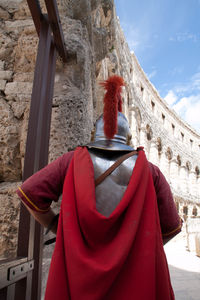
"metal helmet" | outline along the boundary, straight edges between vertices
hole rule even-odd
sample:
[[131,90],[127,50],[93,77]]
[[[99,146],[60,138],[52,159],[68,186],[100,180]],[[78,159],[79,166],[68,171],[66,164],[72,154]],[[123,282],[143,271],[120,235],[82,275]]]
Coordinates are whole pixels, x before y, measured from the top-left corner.
[[120,112],[118,112],[118,130],[117,132],[112,139],[108,139],[105,135],[104,130],[104,124],[103,115],[100,116],[96,122],[95,127],[95,131],[94,142],[92,142],[87,145],[89,148],[93,148],[109,150],[116,151],[133,151],[133,148],[126,144],[131,137],[131,135],[129,125],[127,120],[125,116]]
[[131,137],[130,127],[128,121],[125,116],[121,112],[122,109],[121,88],[124,84],[123,78],[118,76],[114,75],[107,80],[101,84],[106,90],[106,93],[104,97],[104,111],[102,115],[98,119],[95,125],[95,129],[94,142],[89,143],[87,146],[90,148],[94,148],[107,150],[118,151],[131,151],[134,149],[127,144]]

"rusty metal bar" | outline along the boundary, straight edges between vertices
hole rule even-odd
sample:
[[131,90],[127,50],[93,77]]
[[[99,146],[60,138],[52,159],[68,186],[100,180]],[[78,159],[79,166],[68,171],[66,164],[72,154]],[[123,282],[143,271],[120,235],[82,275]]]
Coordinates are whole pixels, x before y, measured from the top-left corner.
[[45,166],[48,160],[48,156],[45,162],[41,163],[40,160],[40,151],[44,151],[41,148],[42,139],[43,139],[41,130],[43,121],[44,110],[46,110],[45,105],[45,101],[46,89],[48,77],[48,67],[50,51],[51,41],[51,33],[49,24],[44,19],[41,23],[40,38],[38,48],[38,53],[36,63],[32,94],[30,111],[28,132],[25,159],[26,165],[25,163],[24,169],[23,180],[24,180],[40,169]]
[[64,38],[58,11],[56,0],[50,0],[52,1],[46,0],[45,0],[46,8],[47,8],[48,16],[50,24],[53,34],[54,38],[54,42],[56,46],[56,48],[59,54],[62,58],[65,63],[67,60],[67,54],[65,46]]
[[52,105],[53,93],[55,76],[56,66],[56,51],[55,47],[53,43],[51,43],[48,66],[47,75],[47,81],[46,92],[44,100],[44,107],[42,119],[45,120],[43,123],[41,130],[42,135],[41,148],[44,150],[40,153],[40,157],[39,164],[41,167],[45,161],[45,166],[48,162],[49,142],[50,133],[51,117],[52,109]]
[[[47,165],[48,159],[48,153],[49,143],[50,129],[51,117],[52,107],[53,91],[55,74],[56,58],[56,51],[55,47],[52,42],[49,55],[49,59],[47,69],[47,82],[45,95],[44,100],[44,106],[42,118],[43,122],[41,128],[40,127],[42,137],[41,146],[41,150],[39,160],[39,166]],[[33,274],[32,293],[32,299],[40,299],[41,290],[42,276],[41,278],[42,273],[43,241],[43,229],[36,221],[36,226],[35,230],[36,230],[34,246],[34,257],[38,264],[37,264]],[[38,249],[37,245],[41,245]]]
[[39,2],[38,0],[27,0],[27,1],[29,8],[29,9],[31,13],[34,24],[38,35],[39,37],[40,31],[40,24],[43,17]]

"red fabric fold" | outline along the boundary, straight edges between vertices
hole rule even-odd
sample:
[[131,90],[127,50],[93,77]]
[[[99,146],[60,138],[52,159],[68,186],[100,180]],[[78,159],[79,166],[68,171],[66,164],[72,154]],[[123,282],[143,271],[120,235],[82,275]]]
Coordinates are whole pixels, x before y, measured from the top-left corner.
[[65,180],[56,243],[48,278],[45,299],[50,300],[58,299],[63,300],[71,299],[76,300],[120,300],[124,299],[151,300],[173,300],[174,296],[170,281],[167,263],[163,247],[155,192],[152,178],[144,152],[140,151],[127,189],[120,203],[109,217],[102,216],[96,209],[93,163],[87,149],[79,147],[75,152]]

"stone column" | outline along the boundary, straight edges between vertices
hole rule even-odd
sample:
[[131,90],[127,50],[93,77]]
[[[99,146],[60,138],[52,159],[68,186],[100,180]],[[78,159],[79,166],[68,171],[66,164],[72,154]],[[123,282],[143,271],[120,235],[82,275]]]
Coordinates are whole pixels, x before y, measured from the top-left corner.
[[157,147],[156,142],[152,141],[150,146],[149,157],[150,162],[151,162],[156,165],[160,164],[159,163],[158,151]]
[[187,187],[186,176],[186,170],[185,166],[180,166],[180,190],[184,193],[188,192],[187,191]]
[[179,167],[177,161],[174,159],[170,161],[170,181],[172,185],[172,187],[176,190],[178,190],[179,182],[179,173],[178,171]]
[[145,127],[142,126],[140,130],[139,145],[143,146],[146,154],[147,158],[149,157],[147,142],[146,132]]
[[197,189],[196,196],[200,198],[200,177],[199,175],[196,181],[196,187]]
[[160,166],[159,164],[160,169],[164,175],[166,178],[168,182],[170,178],[169,173],[169,161],[165,154],[165,153],[164,149],[161,154],[160,161]]
[[132,142],[134,147],[136,147],[140,145],[140,136],[138,134],[138,126],[136,118],[136,114],[135,111],[131,111],[131,119],[130,126],[132,137]]
[[194,171],[190,171],[189,176],[189,193],[193,196],[197,196],[197,186],[198,188],[197,183],[196,172]]

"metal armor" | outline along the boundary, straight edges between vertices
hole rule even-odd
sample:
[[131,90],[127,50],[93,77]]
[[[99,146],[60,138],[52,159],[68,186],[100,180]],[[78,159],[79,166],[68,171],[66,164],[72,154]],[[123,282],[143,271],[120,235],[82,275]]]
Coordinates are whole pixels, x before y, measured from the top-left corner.
[[[115,169],[109,176],[105,178],[103,182],[97,186],[95,190],[96,200],[96,208],[98,212],[107,217],[113,212],[119,203],[122,198],[127,187],[138,155],[134,155],[126,160]],[[113,164],[118,158],[127,152],[121,151],[110,151],[100,150],[92,148],[93,149],[89,149],[89,153],[93,162],[95,179],[97,178]]]

